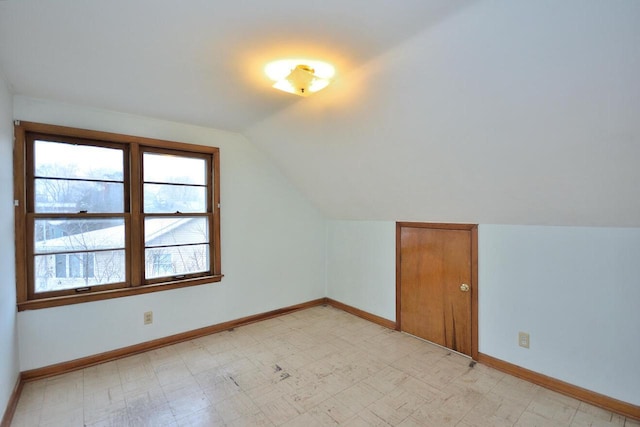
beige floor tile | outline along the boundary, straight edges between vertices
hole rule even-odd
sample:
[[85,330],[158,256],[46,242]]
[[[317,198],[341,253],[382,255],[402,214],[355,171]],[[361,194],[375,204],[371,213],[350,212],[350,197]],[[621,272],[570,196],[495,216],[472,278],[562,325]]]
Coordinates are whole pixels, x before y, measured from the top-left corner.
[[317,385],[318,389],[330,396],[332,396],[340,392],[345,390],[355,384],[357,382],[353,379],[345,376],[343,376],[336,372],[333,373],[314,382],[315,385]]
[[356,413],[382,398],[383,394],[371,385],[363,381],[352,386],[342,391],[335,395],[335,398],[342,402],[346,405],[353,409]]
[[35,406],[35,409],[29,410],[31,409],[19,408],[17,409],[13,417],[11,425],[13,427],[27,427],[38,426],[40,423],[40,419],[42,410],[41,405]]
[[563,423],[555,421],[538,414],[527,411],[525,411],[518,420],[514,426],[519,427],[555,427],[568,426],[568,423]]
[[191,373],[185,364],[182,360],[171,363],[155,368],[155,374],[161,386],[169,385],[173,383],[181,382],[186,378],[192,377]]
[[108,417],[95,422],[89,423],[85,421],[86,427],[128,427],[132,424],[129,421],[127,411],[127,407],[117,410],[111,412]]
[[176,417],[177,425],[181,427],[223,427],[225,424],[221,416],[218,414],[213,405],[209,405],[209,406],[182,417]]
[[72,409],[53,413],[49,411],[41,416],[40,423],[39,425],[43,427],[84,427],[83,407],[81,406]]
[[300,411],[291,403],[283,397],[280,397],[269,401],[263,405],[260,406],[261,411],[274,425],[278,426],[284,424],[300,415]]
[[335,397],[331,397],[310,410],[310,411],[315,418],[322,422],[330,424],[334,423],[339,425],[343,424],[355,416],[358,412],[358,408],[355,408]]
[[391,425],[396,425],[400,423],[425,404],[425,399],[416,394],[397,388],[369,406],[370,411],[386,422]]
[[127,408],[127,414],[130,426],[165,426],[170,427],[177,426],[177,422],[173,414],[169,405],[167,404],[149,409],[135,408]]
[[292,393],[285,395],[285,397],[299,412],[304,413],[330,397],[330,395],[321,389],[315,384],[309,384],[293,391]]
[[85,394],[83,403],[84,411],[84,423],[91,424],[102,420],[109,419],[111,414],[126,408],[124,393],[121,386],[119,385],[111,388],[101,390],[92,394]]
[[[271,375],[265,374],[261,369],[257,368],[253,368],[239,373],[232,378],[237,383],[241,390],[246,392],[255,388],[261,387],[272,383],[272,379]],[[274,376],[273,380],[275,383],[276,379]]]
[[426,402],[430,402],[439,399],[444,399],[445,395],[443,391],[439,390],[432,386],[427,384],[422,381],[410,376],[401,382],[397,387],[408,392],[413,393],[423,398]]
[[451,384],[443,389],[439,398],[433,401],[433,404],[437,405],[440,410],[453,416],[464,416],[483,400],[483,395],[475,390],[459,386],[456,384]]
[[217,367],[219,365],[219,361],[215,358],[204,348],[196,348],[190,352],[182,353],[181,356],[182,360],[189,371],[194,374]]
[[270,427],[274,425],[263,413],[256,414],[245,416],[239,418],[226,424],[227,427],[249,427],[247,426],[256,427]]
[[399,425],[398,423],[398,427],[425,427],[424,423],[411,416],[402,421]]
[[440,410],[437,404],[427,403],[412,414],[412,418],[413,418],[424,426],[440,426],[445,427],[457,425],[463,416],[459,414],[451,414]]
[[161,386],[156,376],[154,376],[141,379],[137,381],[127,382],[122,382],[121,385],[126,400],[127,397],[141,394],[148,390],[161,389]]
[[201,386],[203,391],[212,404],[216,405],[218,403],[233,397],[241,393],[240,387],[230,377],[223,376],[221,380],[216,382],[212,382]]
[[180,396],[169,399],[169,405],[176,419],[185,417],[191,414],[202,410],[210,406],[211,403],[203,391],[196,391],[191,393],[186,393]]
[[433,365],[427,366],[413,376],[437,388],[444,388],[450,384],[464,373],[467,369],[467,368],[446,356],[438,359]]
[[581,402],[575,415],[572,421],[572,426],[593,426],[601,425],[609,427],[614,426],[623,427],[625,423],[625,418],[617,415],[615,415],[610,412],[595,406],[582,402]]
[[517,421],[526,409],[529,404],[518,401],[512,400],[507,397],[500,396],[495,394],[490,393],[483,396],[482,400],[478,403],[468,415],[475,416],[485,419],[491,419],[493,418],[503,420],[512,425],[517,422]]
[[228,423],[237,419],[240,418],[252,416],[257,414],[261,411],[250,398],[242,393],[236,395],[220,402],[216,402],[215,405],[216,410],[225,422]]
[[344,424],[350,427],[357,426],[384,427],[388,427],[389,425],[385,420],[375,413],[369,408],[366,408],[358,413],[354,418]]
[[203,391],[201,387],[194,377],[190,376],[186,376],[179,379],[174,382],[163,385],[161,387],[167,401],[178,399],[185,395],[189,395],[201,392]]
[[67,426],[118,427],[159,425],[178,426],[385,426],[457,426],[461,427],[544,426],[588,426],[619,427],[640,425],[623,417],[550,391],[478,364],[470,366],[470,359],[406,334],[389,330],[331,307],[317,307],[151,351],[56,377],[25,383],[11,426]]
[[24,384],[16,410],[17,412],[24,411],[41,411],[44,398],[44,394],[46,386],[46,380],[41,380],[39,381],[31,381]]
[[569,425],[577,411],[579,405],[578,401],[548,390],[540,388],[527,408],[527,411],[541,416],[552,421],[562,425]]
[[601,419],[595,418],[583,412],[578,411],[574,417],[570,425],[572,427],[622,427],[626,424],[624,418],[620,420],[616,421],[606,421]]
[[46,386],[42,404],[43,415],[41,423],[46,419],[46,414],[53,413],[57,414],[61,412],[68,413],[82,406],[84,397],[82,375],[80,371],[80,376],[76,377],[56,378],[49,381]]
[[158,388],[151,388],[137,391],[137,393],[125,394],[125,403],[127,408],[135,412],[140,412],[148,410],[152,410],[157,407],[168,405],[168,402],[161,388],[157,387]]
[[514,424],[511,422],[501,418],[494,416],[490,416],[486,417],[482,416],[477,416],[470,413],[458,423],[457,422],[456,427],[512,427]]
[[387,366],[387,367],[369,377],[363,381],[381,393],[385,394],[390,392],[399,386],[404,381],[409,378],[409,374],[398,369],[392,366]]
[[222,333],[202,337],[197,339],[199,345],[212,355],[216,356],[215,355],[229,351],[237,350],[236,346],[233,343],[233,339]]
[[254,403],[260,407],[274,400],[282,398],[287,395],[292,394],[294,390],[289,384],[287,379],[274,384],[269,384],[246,391],[245,394],[252,399]]
[[305,412],[283,424],[280,426],[287,427],[324,427],[321,423],[309,413]]
[[477,369],[482,365],[475,364],[473,368],[466,368],[462,375],[460,375],[456,381],[456,384],[464,384],[465,387],[472,389],[482,394],[490,392],[502,379],[504,375],[496,375],[486,374],[487,371],[482,369]]
[[166,346],[154,350],[150,350],[147,354],[149,359],[149,361],[154,368],[158,366],[176,361],[180,358],[180,354],[177,351],[174,346]]

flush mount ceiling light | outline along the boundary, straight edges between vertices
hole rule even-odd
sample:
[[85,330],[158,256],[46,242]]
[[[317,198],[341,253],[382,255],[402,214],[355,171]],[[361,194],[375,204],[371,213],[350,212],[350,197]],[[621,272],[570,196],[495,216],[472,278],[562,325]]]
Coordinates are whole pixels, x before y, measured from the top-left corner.
[[265,68],[265,72],[270,79],[274,81],[273,87],[283,91],[305,97],[324,88],[330,83],[330,79],[335,73],[335,69],[331,65],[321,61],[301,59],[288,59],[270,62]]

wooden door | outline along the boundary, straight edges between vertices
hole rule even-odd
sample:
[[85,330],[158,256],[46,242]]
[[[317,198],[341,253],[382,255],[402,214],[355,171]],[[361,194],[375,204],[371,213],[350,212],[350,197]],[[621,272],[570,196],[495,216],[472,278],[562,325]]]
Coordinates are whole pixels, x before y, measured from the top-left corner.
[[477,356],[477,331],[473,317],[474,305],[476,265],[475,256],[475,226],[452,224],[424,224],[398,223],[398,317],[397,322],[400,330],[470,356]]

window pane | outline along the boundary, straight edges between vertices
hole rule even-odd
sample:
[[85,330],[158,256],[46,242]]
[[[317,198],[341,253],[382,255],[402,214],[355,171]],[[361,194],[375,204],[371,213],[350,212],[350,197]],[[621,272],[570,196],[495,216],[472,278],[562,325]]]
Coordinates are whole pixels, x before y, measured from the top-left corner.
[[81,211],[86,211],[92,213],[115,213],[124,211],[124,196],[122,183],[83,181],[77,181],[62,179],[35,179],[35,213],[77,213]]
[[209,243],[208,232],[208,218],[204,217],[181,217],[161,218],[145,218],[145,247],[154,247],[166,245],[182,245],[204,243]]
[[37,177],[94,179],[98,180],[123,181],[123,150],[118,149],[36,140],[35,145],[35,173]]
[[56,254],[55,256],[56,268],[56,273],[55,277],[60,278],[66,278],[67,276],[66,268],[67,266],[67,258],[66,254]]
[[145,213],[174,213],[178,211],[182,213],[203,213],[207,211],[206,200],[206,187],[183,185],[159,184],[144,184],[144,209]]
[[68,256],[69,260],[69,276],[73,278],[75,278],[82,277],[81,270],[81,259],[82,254],[71,254]]
[[209,271],[209,245],[190,245],[188,246],[177,246],[146,249],[145,254],[146,265],[145,272],[145,278],[150,279],[160,277],[172,276],[205,272]]
[[123,162],[124,151],[120,149],[36,140],[34,144],[35,182],[35,213],[66,213],[84,211],[95,213],[123,212],[124,208]]
[[124,248],[125,237],[124,220],[120,218],[116,219],[94,219],[90,220],[60,219],[36,219],[34,230],[34,254],[61,252],[59,253],[90,251]]
[[[125,278],[125,259],[124,250],[60,254],[37,255],[34,260],[35,284],[35,292],[45,292],[78,288],[124,282]],[[69,274],[62,273],[62,265],[68,265]]]
[[144,181],[146,182],[184,184],[206,185],[206,162],[204,159],[174,155],[149,153],[144,153],[143,157]]

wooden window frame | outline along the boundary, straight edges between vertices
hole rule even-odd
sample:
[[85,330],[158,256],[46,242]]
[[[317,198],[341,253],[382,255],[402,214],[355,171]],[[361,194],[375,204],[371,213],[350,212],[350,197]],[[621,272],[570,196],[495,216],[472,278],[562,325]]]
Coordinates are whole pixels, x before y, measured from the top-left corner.
[[[14,125],[14,188],[16,275],[17,305],[19,311],[59,306],[128,296],[212,283],[221,281],[220,208],[220,170],[219,149],[214,147],[53,125],[22,121],[16,121]],[[30,138],[36,135],[45,136],[52,140],[67,141],[80,140],[100,146],[116,146],[124,149],[124,212],[120,214],[92,214],[88,213],[70,214],[76,218],[109,217],[124,217],[125,231],[125,250],[126,270],[124,283],[101,285],[84,292],[78,292],[74,289],[68,291],[59,291],[52,294],[43,293],[35,294],[33,274],[34,193],[33,160],[28,154],[31,150],[27,149]],[[144,280],[144,217],[142,198],[143,194],[142,159],[144,152],[171,153],[202,158],[207,161],[207,212],[191,215],[209,218],[209,245],[210,269],[204,273]],[[42,214],[48,216],[66,216],[63,214]]]

